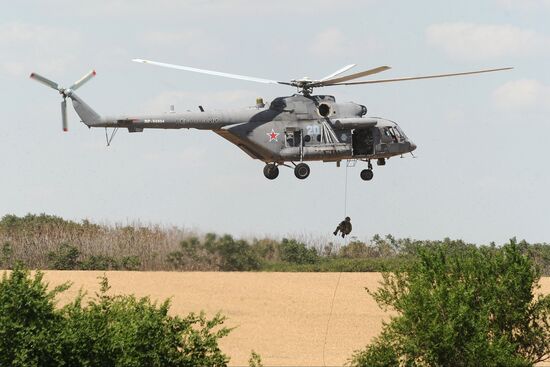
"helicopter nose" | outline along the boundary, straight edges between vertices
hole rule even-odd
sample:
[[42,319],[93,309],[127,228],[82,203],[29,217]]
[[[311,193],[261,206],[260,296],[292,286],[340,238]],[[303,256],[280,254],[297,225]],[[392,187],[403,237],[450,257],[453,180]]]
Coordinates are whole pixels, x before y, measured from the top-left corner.
[[417,147],[417,145],[412,142],[409,142],[410,148],[410,152],[414,151]]

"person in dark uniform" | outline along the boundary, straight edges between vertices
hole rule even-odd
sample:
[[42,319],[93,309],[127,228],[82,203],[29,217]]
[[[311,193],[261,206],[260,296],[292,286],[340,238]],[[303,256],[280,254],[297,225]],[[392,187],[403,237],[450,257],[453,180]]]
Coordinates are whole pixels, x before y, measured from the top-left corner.
[[343,238],[351,233],[352,230],[352,226],[350,217],[346,217],[344,221],[340,222],[336,229],[333,233],[335,236],[339,234],[337,233],[340,232],[342,237]]

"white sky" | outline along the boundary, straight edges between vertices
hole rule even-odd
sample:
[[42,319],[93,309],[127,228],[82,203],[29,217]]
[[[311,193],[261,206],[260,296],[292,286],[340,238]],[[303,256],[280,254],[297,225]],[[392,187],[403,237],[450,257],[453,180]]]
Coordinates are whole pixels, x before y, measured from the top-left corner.
[[263,177],[261,164],[215,134],[202,131],[148,131],[136,135],[120,130],[112,146],[106,149],[103,129],[88,130],[70,109],[70,133],[61,132],[59,105],[61,98],[53,91],[27,79],[32,70],[68,86],[93,67],[99,75],[80,90],[79,95],[101,114],[165,112],[174,103],[177,111],[196,110],[200,103],[208,109],[249,106],[258,95],[269,101],[275,97],[295,93],[291,88],[231,80],[131,63],[131,58],[143,58],[283,81],[304,76],[321,77],[349,63],[359,63],[358,69],[387,65],[394,67],[382,77],[395,77],[496,67],[515,66],[514,71],[478,76],[366,86],[327,88],[317,92],[335,95],[338,101],[352,101],[369,106],[369,114],[395,120],[418,146],[416,159],[391,159],[385,167],[376,167],[374,180],[367,183],[358,178],[363,165],[348,169],[348,208],[357,238],[364,239],[376,233],[423,239],[460,238],[477,243],[502,242],[513,236],[530,241],[550,241],[550,172],[548,166],[550,95],[550,0],[429,1],[328,0],[302,1],[195,0],[191,1],[107,1],[4,1],[0,15],[0,104],[2,131],[0,138],[0,215],[44,212],[78,220],[124,222],[136,220],[240,236],[301,234],[327,237],[344,215],[344,186],[346,170],[333,164],[313,163],[311,176],[303,182],[296,179],[290,169],[282,168],[278,179],[270,182]]

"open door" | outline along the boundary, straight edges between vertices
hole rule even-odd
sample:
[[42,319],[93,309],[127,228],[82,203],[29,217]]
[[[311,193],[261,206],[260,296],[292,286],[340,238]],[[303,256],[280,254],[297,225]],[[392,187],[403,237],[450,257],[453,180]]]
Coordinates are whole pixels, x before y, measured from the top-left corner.
[[370,128],[365,128],[355,129],[352,134],[352,138],[353,156],[366,156],[374,154],[374,133],[373,128],[369,127]]

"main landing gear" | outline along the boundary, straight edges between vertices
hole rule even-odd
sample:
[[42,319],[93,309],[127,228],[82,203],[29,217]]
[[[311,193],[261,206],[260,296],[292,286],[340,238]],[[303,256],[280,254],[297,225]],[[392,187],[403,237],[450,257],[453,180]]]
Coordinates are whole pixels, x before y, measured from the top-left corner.
[[273,180],[278,177],[279,173],[279,171],[278,166],[274,163],[269,163],[264,167],[263,172],[265,177],[270,180]]
[[308,177],[310,173],[310,169],[308,165],[304,163],[300,163],[294,167],[294,173],[297,178],[302,180]]
[[[302,162],[294,166],[294,173],[297,178],[301,180],[305,179],[309,176],[310,172],[310,168],[307,164]],[[278,177],[279,171],[278,164],[274,163],[267,163],[264,168],[263,171],[265,177],[270,180],[273,180]],[[288,167],[286,164],[282,164]]]

